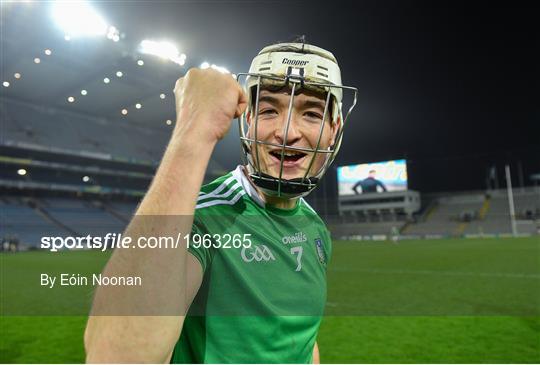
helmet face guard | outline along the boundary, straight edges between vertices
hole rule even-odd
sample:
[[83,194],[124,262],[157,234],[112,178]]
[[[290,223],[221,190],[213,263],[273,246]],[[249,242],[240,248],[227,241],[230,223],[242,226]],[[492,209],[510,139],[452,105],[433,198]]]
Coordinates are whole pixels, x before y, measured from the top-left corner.
[[[340,71],[332,54],[320,48],[303,44],[288,43],[265,47],[253,61],[249,73],[239,73],[236,78],[240,83],[244,77],[245,87],[250,99],[248,108],[238,119],[244,162],[248,168],[248,173],[253,182],[266,194],[279,197],[290,198],[305,196],[313,190],[333,161],[339,149],[343,135],[343,129],[356,103],[357,95],[356,88],[341,85]],[[323,116],[320,123],[316,146],[310,148],[287,145],[288,136],[294,105],[295,94],[307,90],[325,96]],[[283,143],[275,143],[258,139],[259,103],[261,89],[290,89],[287,117],[283,132]],[[283,179],[285,152],[295,151],[311,155],[308,166],[303,176],[291,179]],[[260,150],[271,148],[280,150],[280,163],[278,176],[273,176],[261,169]],[[333,144],[327,148],[321,148],[321,141],[327,119],[334,125],[334,137]],[[352,92],[352,101],[344,119],[342,113],[342,101],[344,91]],[[323,164],[315,171],[311,171],[317,158],[323,155]],[[250,123],[246,122],[248,112],[251,117]],[[253,127],[252,137],[249,133]]]

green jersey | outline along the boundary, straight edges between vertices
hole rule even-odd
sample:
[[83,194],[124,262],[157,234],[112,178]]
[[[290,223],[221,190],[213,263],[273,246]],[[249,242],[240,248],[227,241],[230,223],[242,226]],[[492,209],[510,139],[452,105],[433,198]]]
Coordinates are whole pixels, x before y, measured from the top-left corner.
[[279,209],[265,205],[243,172],[243,167],[239,166],[236,170],[202,187],[197,203],[189,252],[199,260],[204,272],[202,284],[189,310],[171,360],[174,363],[307,363],[312,361],[313,350],[326,301],[326,266],[331,254],[331,240],[326,226],[304,199],[299,199],[295,207],[289,210]]

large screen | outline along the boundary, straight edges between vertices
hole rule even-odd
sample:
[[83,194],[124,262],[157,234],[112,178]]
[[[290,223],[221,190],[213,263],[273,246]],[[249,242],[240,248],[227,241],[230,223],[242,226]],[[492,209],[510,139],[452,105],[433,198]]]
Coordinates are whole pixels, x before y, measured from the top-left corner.
[[337,172],[339,195],[347,195],[371,193],[378,193],[388,191],[399,191],[407,189],[407,177],[406,160],[396,160],[380,162],[361,164],[338,167]]

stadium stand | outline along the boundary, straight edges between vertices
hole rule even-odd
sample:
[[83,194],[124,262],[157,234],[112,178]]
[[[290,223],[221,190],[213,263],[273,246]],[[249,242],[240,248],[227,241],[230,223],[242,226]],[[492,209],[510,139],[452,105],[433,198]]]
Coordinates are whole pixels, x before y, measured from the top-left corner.
[[16,197],[8,197],[4,196],[0,198],[0,217],[1,221],[0,232],[1,240],[17,238],[20,242],[22,248],[27,247],[37,247],[43,235],[62,236],[70,233],[66,229],[56,224],[38,211],[30,207],[23,199]]
[[406,233],[412,235],[452,235],[459,234],[459,231],[464,223],[460,219],[466,211],[473,215],[481,209],[484,199],[483,194],[479,193],[474,194],[466,194],[454,196],[444,196],[437,199],[433,206],[423,219],[409,226]]
[[158,162],[168,140],[170,131],[161,129],[135,125],[129,125],[124,122],[113,123],[107,120],[83,115],[58,109],[45,107],[19,101],[7,99],[3,99],[0,105],[2,110],[2,118],[4,126],[4,140],[10,140],[76,151],[82,150],[122,157],[144,161]]
[[[512,233],[509,205],[507,193],[505,190],[495,190],[486,193],[486,204],[488,207],[484,217],[470,223],[463,233],[469,235],[482,234],[508,234]],[[525,234],[531,234],[536,233],[536,225],[534,222],[537,218],[536,213],[540,208],[540,193],[534,189],[522,189],[524,190],[514,192],[514,201],[518,228],[517,226],[518,233]],[[528,218],[522,214],[527,211],[535,213]]]
[[[429,194],[423,197],[424,205],[423,209],[411,219],[405,218],[395,214],[385,215],[378,211],[375,215],[363,214],[347,214],[329,219],[328,224],[334,238],[355,238],[382,235],[389,236],[394,235],[397,229],[401,237],[422,238],[474,236],[483,235],[512,235],[508,196],[506,190],[502,190],[477,191],[457,193],[447,193]],[[514,193],[514,198],[517,234],[523,235],[538,234],[540,227],[540,188],[517,189]]]
[[61,223],[79,236],[94,235],[104,235],[110,232],[114,233],[121,232],[124,228],[125,222],[110,214],[105,210],[101,209],[90,202],[80,201],[73,199],[51,198],[41,199],[38,203],[41,208],[54,219]]
[[114,209],[122,213],[116,214],[104,207],[111,204],[97,201],[89,201],[70,198],[32,198],[10,197],[4,196],[0,199],[1,221],[1,238],[17,238],[22,248],[38,247],[42,236],[62,236],[73,235],[77,236],[96,235],[104,235],[108,233],[119,233],[123,231],[128,221],[130,212],[134,210],[135,205],[127,203],[114,203]]

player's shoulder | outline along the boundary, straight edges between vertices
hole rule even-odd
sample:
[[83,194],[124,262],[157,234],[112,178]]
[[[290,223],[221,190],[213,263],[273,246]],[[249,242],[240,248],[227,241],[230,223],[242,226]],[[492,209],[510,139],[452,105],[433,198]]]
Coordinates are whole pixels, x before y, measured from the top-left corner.
[[320,223],[324,225],[325,225],[323,221],[318,214],[304,198],[299,198],[300,209],[303,215],[309,216],[311,217]]
[[224,207],[232,207],[240,201],[245,192],[241,185],[232,172],[226,174],[217,178],[211,182],[202,186],[197,201],[196,208],[197,212],[204,209],[206,211],[210,208],[217,209],[215,208],[221,209]]

